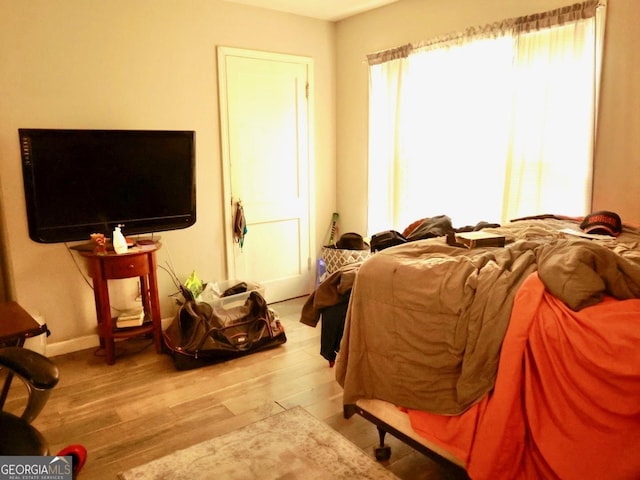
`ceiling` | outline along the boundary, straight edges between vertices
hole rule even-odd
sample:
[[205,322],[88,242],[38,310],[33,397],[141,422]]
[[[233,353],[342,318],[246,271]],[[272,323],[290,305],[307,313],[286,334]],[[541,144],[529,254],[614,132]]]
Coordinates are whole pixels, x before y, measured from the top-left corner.
[[396,2],[397,0],[226,0],[226,1],[280,11],[330,21],[337,21],[359,13]]

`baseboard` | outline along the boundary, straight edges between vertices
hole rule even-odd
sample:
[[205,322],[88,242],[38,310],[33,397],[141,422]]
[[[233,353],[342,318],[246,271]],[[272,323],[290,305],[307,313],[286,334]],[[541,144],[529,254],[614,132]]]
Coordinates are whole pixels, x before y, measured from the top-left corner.
[[80,337],[64,341],[53,343],[48,342],[46,346],[46,357],[53,357],[65,354],[96,347],[99,346],[99,339],[98,335],[90,335],[88,336]]
[[[91,348],[95,348],[99,346],[99,336],[96,334],[53,343],[47,342],[46,347],[46,357],[52,357]],[[173,317],[172,317],[162,319],[162,329],[165,330],[173,320]]]

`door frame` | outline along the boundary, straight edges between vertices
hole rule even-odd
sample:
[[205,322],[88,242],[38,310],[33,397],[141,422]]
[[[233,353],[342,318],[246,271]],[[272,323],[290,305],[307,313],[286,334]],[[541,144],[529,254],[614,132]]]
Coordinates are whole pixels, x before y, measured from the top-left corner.
[[[225,256],[226,275],[228,279],[236,279],[236,271],[234,259],[234,249],[235,243],[233,232],[234,201],[231,190],[231,161],[229,139],[228,105],[227,98],[226,58],[230,56],[264,60],[271,60],[305,65],[307,69],[307,84],[306,88],[307,106],[307,164],[308,219],[308,235],[309,249],[308,268],[313,271],[315,267],[315,259],[316,243],[314,231],[315,219],[315,184],[313,180],[315,176],[315,145],[314,141],[315,131],[313,119],[315,118],[313,87],[314,69],[313,59],[309,57],[280,53],[223,46],[217,46],[218,94],[220,122],[220,135],[223,188]],[[315,285],[310,285],[311,292]]]

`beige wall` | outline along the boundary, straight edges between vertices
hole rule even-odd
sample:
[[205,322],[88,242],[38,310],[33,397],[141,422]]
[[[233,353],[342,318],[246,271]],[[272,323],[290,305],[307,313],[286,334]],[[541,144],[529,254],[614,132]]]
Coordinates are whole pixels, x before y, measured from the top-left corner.
[[[194,269],[203,279],[223,281],[225,273],[221,169],[216,70],[216,47],[221,45],[313,57],[315,76],[315,190],[319,199],[314,212],[321,238],[335,205],[335,27],[332,23],[213,0],[111,0],[107,2],[79,0],[0,0],[0,201],[5,225],[2,249],[6,254],[11,295],[33,314],[42,315],[52,332],[47,352],[53,354],[97,344],[94,304],[83,261],[63,244],[37,244],[28,238],[17,128],[71,128],[196,129],[198,221],[194,227],[162,234],[163,246],[157,255],[160,266],[170,261],[183,279]],[[136,294],[135,279],[113,282],[112,305],[121,306]],[[174,304],[169,295],[176,291],[167,274],[159,271],[162,316],[173,316]],[[99,192],[87,201],[100,201]]]
[[[337,24],[336,34],[337,52],[337,175],[338,209],[343,229],[366,233],[367,100],[368,77],[366,59],[367,54],[408,43],[422,40],[499,20],[557,8],[574,2],[567,0],[402,0],[389,6],[347,19]],[[635,24],[640,14],[640,3],[636,0],[608,0],[605,55],[604,60],[600,123],[594,172],[593,210],[608,209],[618,212],[624,221],[640,223],[640,115],[640,34]],[[425,209],[425,215],[434,214]],[[563,213],[560,206],[556,213]]]

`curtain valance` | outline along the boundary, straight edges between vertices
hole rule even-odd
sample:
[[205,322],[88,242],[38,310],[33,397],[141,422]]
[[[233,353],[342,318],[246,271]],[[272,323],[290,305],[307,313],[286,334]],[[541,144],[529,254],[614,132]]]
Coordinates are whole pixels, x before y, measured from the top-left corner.
[[437,37],[417,43],[410,43],[401,46],[367,55],[368,65],[375,65],[406,57],[415,51],[421,51],[455,45],[476,38],[490,38],[500,36],[510,32],[532,32],[573,21],[594,17],[598,7],[606,6],[606,0],[588,0],[583,2],[574,4],[545,12],[507,19],[482,26],[470,27],[461,32],[457,32]]

